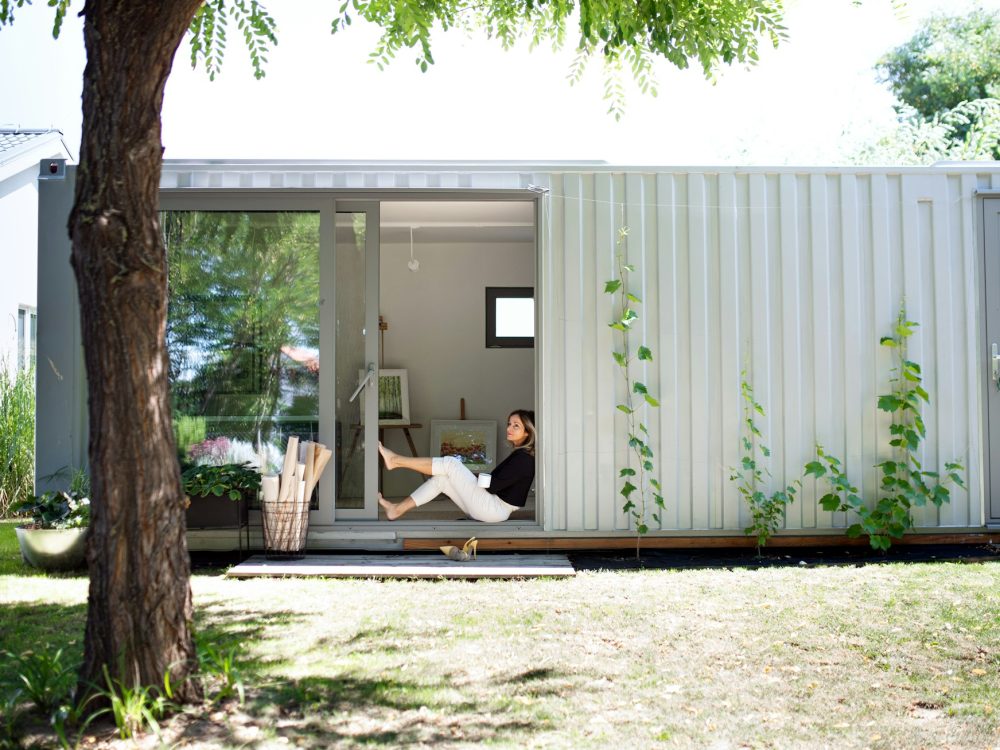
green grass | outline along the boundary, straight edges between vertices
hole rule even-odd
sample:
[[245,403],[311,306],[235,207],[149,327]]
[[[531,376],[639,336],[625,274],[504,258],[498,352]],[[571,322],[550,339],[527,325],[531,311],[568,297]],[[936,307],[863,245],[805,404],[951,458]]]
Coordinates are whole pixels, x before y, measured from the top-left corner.
[[[1000,744],[1000,564],[939,563],[851,567],[582,573],[572,580],[491,581],[227,580],[215,574],[192,577],[198,639],[222,649],[240,645],[238,669],[247,687],[247,702],[190,708],[166,723],[164,742],[214,747],[289,745],[314,748],[419,745],[526,747],[919,747],[982,748]],[[10,525],[0,529],[0,647],[14,652],[58,643],[79,659],[85,617],[86,581],[83,577],[32,577],[11,568]]]

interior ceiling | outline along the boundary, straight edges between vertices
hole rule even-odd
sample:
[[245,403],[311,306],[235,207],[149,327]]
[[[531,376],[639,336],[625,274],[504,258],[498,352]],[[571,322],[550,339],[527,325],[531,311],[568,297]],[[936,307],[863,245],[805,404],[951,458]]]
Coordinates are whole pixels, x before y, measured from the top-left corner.
[[415,245],[424,242],[525,242],[534,240],[534,203],[530,201],[428,201],[382,201],[380,207],[382,242],[409,242],[411,227]]

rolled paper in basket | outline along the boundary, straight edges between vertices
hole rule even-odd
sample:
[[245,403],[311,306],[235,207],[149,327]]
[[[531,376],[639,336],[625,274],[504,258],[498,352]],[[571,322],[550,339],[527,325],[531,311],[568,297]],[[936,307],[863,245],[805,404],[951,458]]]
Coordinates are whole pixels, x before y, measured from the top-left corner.
[[324,447],[316,460],[310,485],[306,487],[306,497],[311,498],[313,490],[318,483],[328,462],[332,456],[332,451]]
[[315,457],[314,444],[311,440],[305,443],[305,470],[303,476],[303,480],[305,481],[307,490],[309,489],[312,484],[312,478],[314,471],[314,461]]
[[293,497],[292,488],[292,482],[296,466],[299,438],[292,436],[288,440],[279,490],[279,500],[284,501]]
[[261,479],[262,502],[272,502],[277,501],[279,488],[279,477],[276,475],[264,475]]

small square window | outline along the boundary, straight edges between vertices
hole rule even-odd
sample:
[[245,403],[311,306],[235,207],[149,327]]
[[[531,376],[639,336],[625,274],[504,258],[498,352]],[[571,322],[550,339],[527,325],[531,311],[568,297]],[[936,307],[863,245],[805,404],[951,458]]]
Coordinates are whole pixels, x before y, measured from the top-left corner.
[[532,348],[534,344],[535,308],[532,287],[486,287],[486,348]]

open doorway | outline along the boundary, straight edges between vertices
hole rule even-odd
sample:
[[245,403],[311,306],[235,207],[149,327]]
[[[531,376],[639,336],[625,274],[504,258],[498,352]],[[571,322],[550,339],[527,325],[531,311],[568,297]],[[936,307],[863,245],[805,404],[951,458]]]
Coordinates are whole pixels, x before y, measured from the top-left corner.
[[[383,201],[380,205],[379,298],[380,329],[379,356],[381,369],[405,372],[408,402],[407,426],[379,423],[386,446],[403,454],[438,455],[442,443],[448,453],[459,453],[474,471],[487,470],[510,454],[510,447],[504,439],[507,414],[517,408],[535,409],[536,348],[534,338],[534,294],[537,263],[534,201]],[[410,471],[387,472],[381,469],[379,480],[384,496],[395,501],[408,496],[423,479]],[[445,522],[457,520],[464,514],[443,495],[409,514],[406,521]],[[526,507],[512,515],[508,522],[536,520],[535,489],[531,490]],[[454,424],[463,418],[462,402],[467,425]]]

